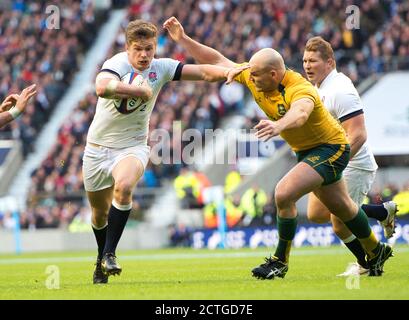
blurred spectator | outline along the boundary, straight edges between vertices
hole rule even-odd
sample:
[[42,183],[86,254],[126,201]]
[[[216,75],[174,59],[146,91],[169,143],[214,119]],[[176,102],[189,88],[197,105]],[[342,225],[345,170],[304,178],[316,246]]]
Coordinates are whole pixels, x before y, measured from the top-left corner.
[[222,85],[220,89],[220,96],[224,104],[227,111],[232,111],[236,112],[241,113],[243,112],[244,104],[244,87],[240,84],[238,82],[234,82],[228,85]]
[[398,209],[399,210],[397,214],[400,216],[400,215],[404,215],[409,214],[409,183],[407,183],[402,189],[402,190],[395,195],[392,200],[397,203]]
[[270,195],[269,194],[267,202],[264,206],[263,209],[263,223],[266,225],[271,225],[275,224],[277,212],[275,203],[274,198],[274,194]]
[[13,124],[7,126],[0,130],[0,138],[7,139],[13,138],[22,140],[23,146],[23,155],[26,156],[33,151],[34,142],[39,131],[50,116],[54,107],[68,86],[83,56],[94,40],[97,31],[102,23],[105,11],[95,12],[92,1],[73,2],[68,0],[60,0],[58,4],[60,11],[60,29],[49,29],[47,26],[46,5],[56,4],[50,1],[14,1],[12,7],[6,3],[4,10],[0,10],[0,62],[2,66],[0,73],[0,102],[8,92],[13,93],[18,92],[29,83],[36,83],[38,92],[37,96],[27,107],[26,113]]
[[243,210],[240,204],[240,196],[238,195],[233,196],[229,195],[231,196],[226,196],[224,203],[225,208],[226,212],[226,217],[227,225],[229,228],[233,228],[239,225],[243,217]]
[[68,228],[69,231],[74,233],[75,232],[91,232],[91,212],[90,208],[82,207],[79,212],[75,216],[69,225]]
[[225,194],[229,194],[231,192],[239,185],[241,181],[241,177],[238,171],[234,170],[232,170],[226,175],[225,182],[224,190]]
[[178,198],[181,202],[182,208],[192,208],[203,207],[198,201],[199,196],[200,192],[200,183],[199,181],[193,172],[186,168],[182,168],[179,175],[175,178],[174,183],[174,187]]
[[187,247],[190,245],[190,241],[191,233],[189,229],[185,225],[181,224],[177,225],[175,224],[171,224],[168,229],[169,229],[169,235],[170,243],[171,247]]
[[14,230],[14,229],[16,226],[16,221],[13,216],[11,212],[7,211],[6,211],[3,216],[2,221],[3,227],[7,230]]
[[204,173],[200,171],[194,171],[194,173],[193,173],[198,185],[198,189],[197,202],[199,207],[203,207],[204,205],[204,198],[203,200],[204,194],[204,190],[212,185],[210,181]]
[[398,190],[396,186],[389,184],[384,187],[381,193],[382,201],[383,202],[391,201],[396,194],[397,194]]
[[216,228],[217,228],[218,224],[217,206],[215,202],[212,201],[212,202],[207,203],[204,208],[204,227],[209,229]]
[[264,190],[260,189],[257,185],[254,185],[246,191],[242,196],[240,206],[244,213],[244,217],[242,223],[244,226],[248,226],[263,225],[263,209],[267,202],[267,195]]
[[148,188],[155,188],[160,186],[160,182],[154,169],[151,163],[149,162],[139,183],[139,187],[140,186]]

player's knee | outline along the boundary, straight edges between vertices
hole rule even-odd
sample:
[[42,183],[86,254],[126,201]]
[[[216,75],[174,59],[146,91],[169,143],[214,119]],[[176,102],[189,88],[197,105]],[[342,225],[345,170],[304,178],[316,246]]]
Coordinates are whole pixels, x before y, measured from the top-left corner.
[[130,197],[135,186],[131,183],[129,181],[123,180],[121,181],[117,181],[115,184],[114,192],[116,196],[116,197],[123,198],[128,198]]
[[97,228],[101,228],[105,226],[107,222],[108,210],[94,210],[93,208],[92,213],[93,213],[92,216],[91,222],[92,220],[92,225]]
[[290,206],[292,202],[291,195],[283,188],[281,188],[277,186],[275,190],[275,201],[278,208],[286,208]]

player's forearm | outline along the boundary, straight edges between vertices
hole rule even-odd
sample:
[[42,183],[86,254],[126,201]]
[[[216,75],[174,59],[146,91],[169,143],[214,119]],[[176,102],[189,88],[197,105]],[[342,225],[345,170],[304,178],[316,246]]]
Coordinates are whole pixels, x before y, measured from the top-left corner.
[[132,85],[124,83],[118,81],[118,86],[117,84],[115,95],[116,95],[122,98],[126,98],[141,97],[142,99],[147,100],[152,96],[152,89],[146,86],[142,85],[140,86]]
[[309,113],[305,110],[301,108],[291,108],[285,115],[284,117],[277,121],[277,123],[279,126],[281,130],[280,131],[291,129],[298,128],[304,125],[308,119],[309,115]]
[[205,65],[198,65],[200,70],[201,76],[202,79],[206,81],[212,82],[217,81],[226,80],[228,72],[231,69],[227,68],[221,67],[208,64],[203,64]]
[[14,119],[10,112],[6,111],[1,113],[0,114],[0,128],[4,126],[10,122]]
[[97,83],[96,90],[97,96],[108,99],[124,99],[136,97],[140,97],[144,99],[149,99],[151,92],[149,92],[151,89],[144,86],[137,86],[124,83],[114,79],[100,79]]
[[211,64],[215,65],[223,63],[224,57],[221,53],[216,50],[212,48],[202,44],[194,40],[185,34],[178,42],[198,63],[205,64]]

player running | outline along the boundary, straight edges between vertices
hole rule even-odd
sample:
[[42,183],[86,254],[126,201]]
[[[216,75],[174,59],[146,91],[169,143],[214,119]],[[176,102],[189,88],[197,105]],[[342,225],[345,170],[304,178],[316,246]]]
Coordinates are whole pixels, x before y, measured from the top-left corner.
[[[184,65],[175,59],[154,59],[157,42],[157,29],[153,24],[140,20],[136,20],[129,23],[126,30],[126,51],[117,54],[105,62],[96,78],[96,91],[98,98],[95,115],[88,132],[86,145],[83,158],[83,173],[85,190],[92,209],[92,226],[98,247],[98,255],[93,277],[93,283],[107,283],[109,275],[121,274],[122,269],[116,259],[116,249],[132,208],[132,193],[144,171],[149,159],[150,148],[147,144],[149,119],[160,89],[169,81],[186,80],[201,80],[214,81],[226,79],[230,80],[244,68],[227,68],[208,65]],[[122,78],[129,73],[141,75],[146,80],[139,86],[121,82]],[[139,97],[143,99],[143,103],[129,106],[126,100],[119,104],[117,100]]]
[[[357,205],[361,205],[368,217],[377,219],[384,229],[384,234],[386,238],[392,237],[395,227],[395,218],[397,210],[397,206],[392,200],[381,205],[362,205],[365,197],[369,191],[375,178],[377,167],[375,159],[366,141],[366,132],[362,102],[357,91],[349,78],[342,73],[337,72],[334,53],[330,44],[321,37],[312,37],[306,44],[303,60],[303,66],[308,78],[317,88],[322,102],[334,118],[338,119],[347,134],[351,147],[350,160],[343,174],[351,197]],[[357,259],[357,263],[350,264],[346,271],[338,276],[361,275],[369,272],[364,249],[359,241],[338,217],[332,215],[317,197],[312,192],[309,196],[308,209],[307,213],[309,220],[319,223],[324,223],[331,221],[335,232]]]
[[[392,248],[386,244],[380,243],[371,229],[364,211],[356,205],[349,195],[342,174],[349,160],[350,147],[344,130],[324,107],[315,88],[299,74],[287,68],[280,54],[273,49],[267,48],[259,51],[252,56],[249,62],[249,67],[234,79],[247,86],[258,104],[270,120],[262,120],[255,126],[258,138],[267,139],[280,135],[291,147],[296,152],[298,163],[280,180],[275,189],[275,201],[278,209],[277,220],[279,240],[274,256],[266,258],[266,262],[252,270],[253,276],[262,279],[282,278],[287,274],[291,244],[295,235],[297,219],[296,201],[306,194],[313,192],[332,213],[341,219],[362,244],[366,253],[371,276],[381,276],[385,262],[392,254]],[[208,63],[228,67],[233,67],[238,65],[214,49],[201,44],[187,36],[177,19],[173,17],[163,23],[173,39],[201,63]]]

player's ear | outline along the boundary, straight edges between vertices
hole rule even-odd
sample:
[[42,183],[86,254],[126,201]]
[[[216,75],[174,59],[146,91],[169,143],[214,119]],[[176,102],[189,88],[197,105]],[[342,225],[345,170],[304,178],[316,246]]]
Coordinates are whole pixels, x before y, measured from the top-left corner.
[[329,58],[327,62],[330,67],[334,67],[335,63],[334,59]]

